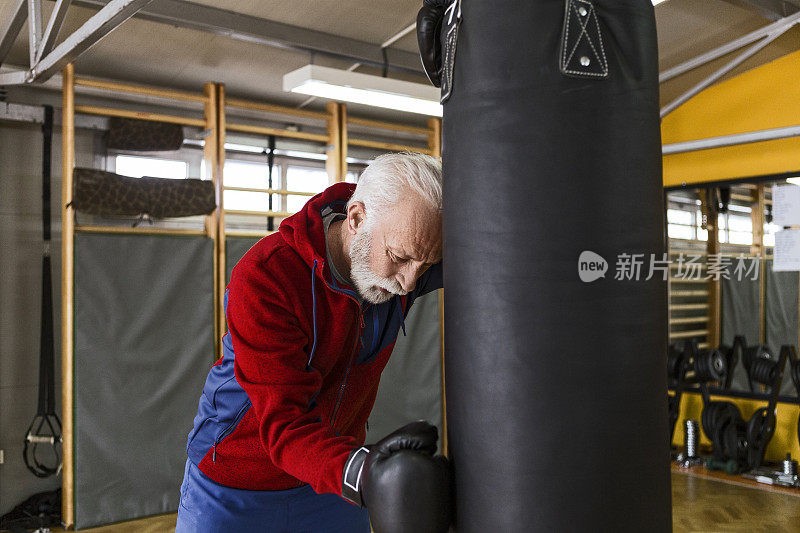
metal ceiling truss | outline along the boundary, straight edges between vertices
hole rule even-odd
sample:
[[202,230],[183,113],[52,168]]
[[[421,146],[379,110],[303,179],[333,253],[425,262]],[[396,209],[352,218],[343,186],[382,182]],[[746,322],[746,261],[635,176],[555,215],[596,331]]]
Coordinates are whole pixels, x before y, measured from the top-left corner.
[[662,146],[662,154],[665,155],[724,147],[766,141],[790,138],[800,136],[800,126],[789,126],[779,128],[727,135],[717,137],[702,139],[666,144]]
[[[660,110],[662,117],[714,82],[800,22],[800,0],[725,0],[730,3],[747,7],[774,22],[731,42],[667,70],[660,74],[659,81],[661,83],[748,45],[753,45],[727,64],[669,104]],[[662,146],[662,154],[665,155],[789,138],[800,136],[800,125],[777,128],[667,144]]]
[[662,108],[660,114],[662,118],[703,90],[711,85],[800,22],[800,12],[797,12],[737,39],[731,42],[662,72],[659,76],[659,84],[748,45],[752,45],[735,58],[669,103]]
[[[151,0],[55,0],[55,7],[45,28],[42,16],[41,0],[16,0],[17,4],[10,21],[0,35],[0,64],[2,64],[26,19],[30,20],[29,29],[30,69],[0,73],[0,85],[13,85],[45,80],[74,59],[131,16],[168,25],[211,33],[243,41],[355,62],[360,64],[406,73],[423,74],[419,57],[416,53],[387,48],[389,44],[379,45],[246,15],[205,5],[178,0],[160,0],[151,4]],[[99,10],[83,26],[58,46],[53,47],[70,5]]]
[[45,29],[42,8],[42,0],[18,0],[11,19],[7,25],[0,41],[0,63],[5,60],[27,17],[29,32],[29,46],[30,68],[26,70],[13,71],[0,74],[0,85],[14,85],[45,81],[90,48],[106,35],[112,31],[152,0],[110,0],[94,15],[72,34],[67,37],[56,47],[55,43],[71,0],[57,0]]
[[53,13],[52,13],[43,37],[40,41],[40,45],[36,54],[36,62],[40,61],[42,57],[50,53],[54,47],[56,39],[63,23],[67,10],[70,4],[70,0],[57,0]]
[[10,18],[0,33],[0,64],[4,61],[7,56],[28,16],[27,7],[27,0],[17,0]]
[[[379,68],[422,75],[423,71],[418,54],[395,49],[385,48],[379,45],[234,12],[205,5],[181,0],[159,0],[138,11],[135,16],[142,19],[184,28],[207,32],[238,40],[290,50],[345,60]],[[97,9],[109,4],[109,0],[73,0],[73,5]]]

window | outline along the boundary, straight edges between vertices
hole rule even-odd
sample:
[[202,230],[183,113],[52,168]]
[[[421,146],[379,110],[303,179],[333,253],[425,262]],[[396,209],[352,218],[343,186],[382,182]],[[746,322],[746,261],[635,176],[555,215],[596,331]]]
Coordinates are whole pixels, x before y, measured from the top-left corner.
[[692,212],[683,210],[673,209],[668,209],[667,214],[668,223],[687,225],[691,226],[693,222],[692,219]]
[[764,226],[763,244],[766,246],[774,247],[775,243],[775,233],[783,228],[773,223],[766,223]]
[[678,224],[668,224],[668,234],[670,238],[687,239],[694,239],[693,229],[692,227]]
[[[269,169],[267,164],[247,161],[230,160],[226,160],[224,167],[224,179],[226,187],[235,187],[267,189],[268,185]],[[280,188],[276,186],[280,180],[280,168],[273,167],[273,188]]]
[[[280,211],[280,196],[276,194],[269,195],[265,192],[226,190],[224,192],[223,206],[226,210],[259,212],[276,211]],[[272,198],[272,206],[270,206],[270,195]]]
[[[286,186],[287,190],[295,192],[318,193],[322,191],[328,186],[329,180],[327,172],[324,168],[319,168],[289,165],[286,174]],[[310,196],[305,195],[301,196],[295,195],[291,195],[287,197],[287,211],[292,212],[299,211],[305,204],[309,200]]]
[[142,176],[176,179],[187,179],[188,166],[185,161],[135,156],[123,155],[116,155],[115,160],[115,172],[118,174],[133,177],[144,177]]
[[241,159],[227,159],[224,168],[224,205],[226,210],[237,211],[247,211],[255,213],[266,213],[270,211],[295,213],[300,210],[311,197],[328,187],[328,174],[323,166],[311,166],[315,163],[304,165],[290,164],[285,158],[276,158],[272,174],[271,189],[294,192],[306,194],[267,193],[270,187],[269,168],[266,162]]
[[304,192],[311,192],[318,193],[325,189],[328,185],[328,175],[326,171],[320,168],[304,167],[289,165],[287,172],[287,189],[291,191]]
[[749,215],[744,216],[728,212],[727,217],[728,242],[732,244],[753,245],[752,220]]
[[752,221],[750,217],[740,216],[729,214],[728,217],[728,228],[730,231],[743,232],[748,232],[752,233]]
[[[258,212],[281,211],[281,199],[279,194],[270,194],[266,193],[269,183],[269,168],[267,164],[257,162],[234,160],[225,160],[224,169],[224,182],[225,186],[223,202],[225,210]],[[280,189],[281,166],[273,165],[273,172],[272,189]],[[252,189],[250,190],[235,190],[235,188]],[[259,193],[259,189],[265,191]]]
[[708,230],[702,228],[703,220],[703,214],[701,209],[695,209],[695,223],[696,239],[700,241],[708,241]]
[[748,233],[729,231],[728,234],[728,242],[732,244],[749,245],[753,245],[752,238],[752,233]]
[[668,234],[669,238],[686,239],[690,240],[696,238],[694,220],[694,212],[682,209],[673,209],[671,208],[667,210]]
[[[702,228],[703,215],[701,210],[697,209],[690,210],[684,209],[669,208],[667,212],[668,236],[672,238],[703,241],[708,241],[708,231]],[[753,240],[752,229],[752,221],[749,213],[744,215],[745,209],[740,209],[735,212],[724,213],[718,216],[717,225],[719,242],[744,245],[752,245]]]

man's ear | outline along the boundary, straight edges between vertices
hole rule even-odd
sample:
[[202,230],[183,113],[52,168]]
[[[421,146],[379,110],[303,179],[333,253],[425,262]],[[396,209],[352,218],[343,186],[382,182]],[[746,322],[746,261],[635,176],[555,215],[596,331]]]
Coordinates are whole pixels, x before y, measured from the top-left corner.
[[355,201],[347,208],[347,226],[349,234],[355,235],[358,229],[362,228],[363,224],[365,224],[365,219],[366,213],[364,204],[359,201]]

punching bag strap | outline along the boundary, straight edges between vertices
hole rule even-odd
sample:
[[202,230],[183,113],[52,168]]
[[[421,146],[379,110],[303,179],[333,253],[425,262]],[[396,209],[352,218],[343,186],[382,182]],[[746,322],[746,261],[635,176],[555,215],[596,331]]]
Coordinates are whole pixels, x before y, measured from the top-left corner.
[[433,85],[441,88],[440,103],[444,104],[449,98],[452,92],[455,54],[457,38],[461,20],[461,0],[424,0],[423,6],[420,10],[417,17],[417,34],[421,60],[426,74]]
[[461,0],[453,0],[446,10],[443,25],[444,33],[443,37],[444,41],[442,63],[441,93],[440,102],[442,105],[449,99],[453,89],[454,66],[457,40],[459,30],[461,22]]
[[590,0],[565,0],[565,14],[559,56],[560,71],[566,76],[582,78],[608,78],[608,64],[596,9]]

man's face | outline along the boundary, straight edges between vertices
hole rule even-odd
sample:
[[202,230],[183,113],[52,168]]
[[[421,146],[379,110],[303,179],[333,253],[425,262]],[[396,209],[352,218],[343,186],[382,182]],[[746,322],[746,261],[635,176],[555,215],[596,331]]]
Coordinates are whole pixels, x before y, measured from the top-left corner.
[[413,290],[419,277],[432,265],[440,261],[442,256],[442,221],[439,212],[416,194],[411,194],[395,206],[384,210],[375,221],[368,219],[357,228],[350,247],[351,277],[358,291],[367,302],[378,304],[387,301],[395,295],[402,295]]

